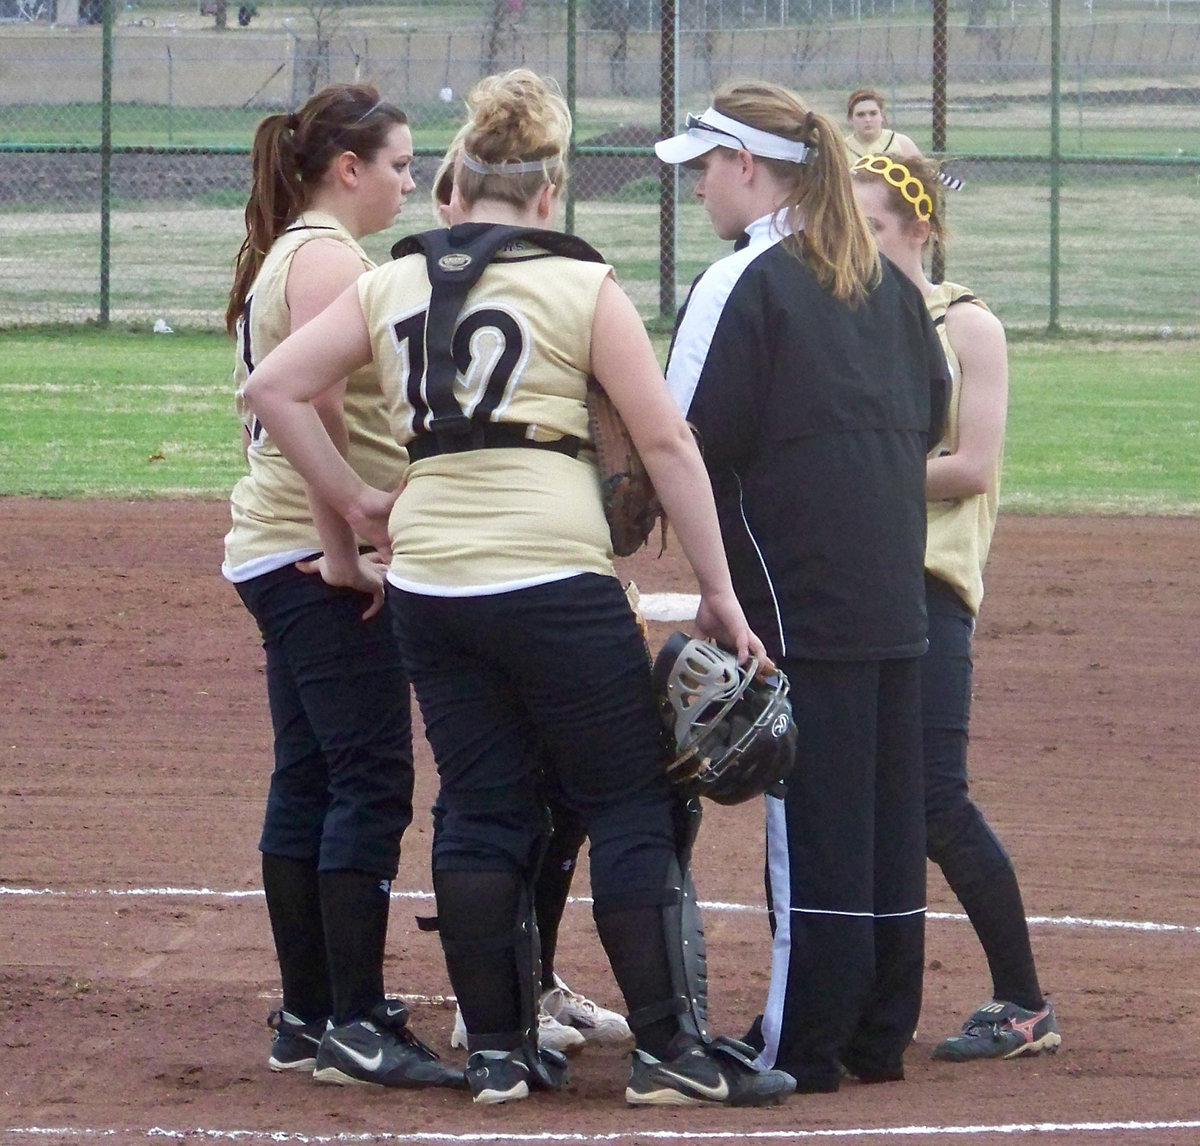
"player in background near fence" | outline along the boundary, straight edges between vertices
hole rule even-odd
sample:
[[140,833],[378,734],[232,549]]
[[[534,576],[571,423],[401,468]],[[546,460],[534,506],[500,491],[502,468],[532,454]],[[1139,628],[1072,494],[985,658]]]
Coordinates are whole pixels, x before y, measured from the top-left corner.
[[[268,1065],[274,1070],[312,1070],[323,1081],[373,1082],[391,1086],[466,1085],[463,1074],[447,1067],[409,1032],[404,1004],[384,998],[383,970],[391,881],[397,870],[401,838],[412,816],[413,764],[409,688],[382,600],[382,570],[340,517],[312,495],[245,401],[244,385],[254,365],[372,266],[357,240],[392,225],[413,182],[410,172],[413,144],[405,114],[367,85],[336,85],[313,95],[297,113],[267,116],[257,129],[252,150],[253,190],[246,209],[247,236],[239,253],[226,319],[237,340],[235,376],[249,473],[234,486],[223,570],[259,626],[266,654],[267,691],[275,737],[275,759],[260,844],[264,888],[282,981],[283,1004],[268,1020],[275,1033]],[[319,404],[323,429],[356,473],[384,489],[396,488],[403,476],[407,458],[389,430],[377,375],[366,368],[337,381]]]
[[[310,405],[349,370],[374,360],[391,403],[393,429],[410,451],[409,479],[394,508],[388,599],[439,771],[444,818],[434,842],[434,888],[446,964],[470,1033],[467,1076],[477,1103],[499,1103],[565,1084],[565,1058],[536,1048],[537,948],[532,932],[532,887],[543,836],[538,761],[550,762],[566,800],[586,819],[596,926],[628,1007],[637,1045],[625,1094],[631,1104],[762,1105],[779,1101],[795,1088],[788,1074],[754,1068],[749,1047],[703,1037],[704,1015],[690,986],[694,939],[680,923],[681,881],[673,795],[665,775],[661,727],[642,635],[612,565],[610,539],[588,436],[585,395],[589,375],[606,388],[630,429],[702,590],[697,624],[745,656],[762,651],[732,591],[709,486],[689,430],[668,395],[641,319],[603,261],[581,240],[544,230],[555,218],[572,123],[563,97],[532,72],[520,69],[481,80],[470,96],[471,120],[453,190],[466,222],[414,238],[410,254],[372,272],[275,351],[249,381],[250,400],[295,465],[349,520],[367,522],[378,545],[388,543],[389,495],[366,485],[331,446]],[[481,273],[463,300],[447,295],[471,266]],[[504,224],[537,231],[518,239]]]
[[945,281],[934,286],[925,273],[921,256],[927,244],[945,240],[938,169],[931,161],[915,158],[900,164],[885,156],[867,156],[853,166],[854,189],[881,251],[922,291],[951,367],[953,385],[947,431],[931,452],[927,465],[928,531],[926,554],[926,591],[930,647],[921,662],[927,849],[966,911],[985,950],[993,982],[993,997],[970,1016],[960,1033],[936,1045],[933,1057],[951,1061],[1018,1056],[1056,1050],[1061,1042],[1053,1006],[1043,995],[1036,971],[1021,894],[1010,857],[968,794],[967,752],[972,669],[971,644],[983,592],[983,574],[997,513],[1007,402],[1007,362],[1004,330],[997,318],[967,288]]
[[[555,970],[555,956],[559,929],[586,832],[584,821],[549,787],[546,794],[550,817],[550,836],[535,883],[534,906],[540,943],[541,979],[538,1031],[538,1045],[569,1054],[591,1043],[601,1047],[629,1049],[633,1042],[631,1031],[621,1015],[570,989]],[[458,132],[435,174],[431,192],[435,215],[448,227],[456,220],[450,207],[456,166],[461,160],[464,138],[471,125],[467,124]],[[450,1045],[466,1049],[469,1041],[461,1006],[456,1010]]]
[[867,154],[887,154],[899,157],[918,156],[922,153],[908,136],[888,128],[884,97],[872,89],[859,89],[850,95],[847,102],[847,121],[852,131],[843,138],[851,162]]
[[713,485],[736,591],[772,657],[790,679],[799,736],[796,764],[783,801],[767,800],[767,882],[774,937],[769,998],[746,1039],[760,1048],[759,1064],[793,1074],[801,1092],[836,1091],[844,1069],[865,1082],[903,1079],[902,1058],[916,1026],[921,1003],[925,898],[924,814],[921,794],[920,657],[926,646],[922,560],[925,540],[924,458],[941,431],[948,385],[945,360],[919,293],[904,277],[880,260],[853,195],[839,129],[785,88],[761,81],[720,87],[706,112],[688,117],[686,133],[656,145],[661,159],[700,167],[697,191],[719,237],[736,241],[735,251],[711,266],[694,284],[677,324],[667,372],[670,391],[696,430]]

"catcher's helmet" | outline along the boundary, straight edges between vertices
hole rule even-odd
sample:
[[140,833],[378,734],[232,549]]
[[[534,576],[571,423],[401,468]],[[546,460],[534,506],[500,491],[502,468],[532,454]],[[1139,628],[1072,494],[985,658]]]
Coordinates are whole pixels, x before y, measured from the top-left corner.
[[759,673],[759,662],[753,657],[743,666],[738,665],[735,655],[710,642],[677,631],[667,640],[652,666],[654,684],[676,755],[667,768],[672,781],[688,795],[702,795],[720,804],[736,804],[765,793],[778,795],[794,764],[797,734],[788,697],[789,685],[783,672]]

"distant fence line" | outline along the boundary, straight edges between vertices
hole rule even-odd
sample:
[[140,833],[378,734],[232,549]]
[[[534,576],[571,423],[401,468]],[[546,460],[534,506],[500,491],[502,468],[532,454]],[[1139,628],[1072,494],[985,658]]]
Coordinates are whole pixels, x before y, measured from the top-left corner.
[[[717,248],[701,211],[680,211],[678,262],[659,248],[659,166],[650,147],[658,132],[659,41],[645,32],[581,31],[572,54],[561,30],[486,26],[492,3],[483,3],[477,32],[403,32],[357,28],[316,42],[292,31],[115,29],[110,151],[100,148],[100,48],[97,28],[37,29],[0,40],[0,325],[96,319],[139,323],[166,315],[180,325],[217,326],[249,181],[248,145],[256,120],[267,110],[296,107],[317,86],[330,81],[368,79],[412,112],[419,146],[418,180],[426,183],[462,109],[462,96],[481,75],[521,63],[573,83],[580,131],[568,192],[581,207],[576,227],[605,250],[646,314],[669,318],[679,294]],[[946,147],[968,187],[948,204],[956,241],[949,253],[949,272],[979,288],[1012,328],[1085,330],[1117,334],[1200,334],[1200,270],[1193,224],[1200,201],[1200,19],[1091,21],[1062,28],[1054,105],[1049,28],[1029,19],[1022,23],[950,27]],[[895,126],[930,146],[932,33],[921,23],[882,22],[847,25],[808,23],[681,36],[677,85],[684,110],[699,110],[713,84],[731,75],[756,75],[797,87],[816,108],[841,118],[846,91],[867,82],[886,94]],[[422,219],[420,206],[409,208],[405,221]]]
[[[285,31],[229,33],[192,32],[182,36],[136,30],[115,36],[115,101],[192,107],[295,106],[319,83],[367,78],[398,91],[428,98],[443,89],[464,93],[481,74],[517,62],[562,78],[567,57],[565,33],[529,27],[497,46],[484,31],[335,33],[326,44]],[[933,51],[932,29],[922,24],[844,25],[805,24],[785,27],[683,33],[681,44],[681,90],[702,90],[728,75],[755,75],[787,82],[801,89],[854,88],[865,76],[887,86],[928,85]],[[1200,19],[1189,25],[1123,20],[1063,28],[1062,58],[1070,78],[1083,69],[1090,81],[1132,76],[1200,76]],[[71,29],[69,37],[53,30],[0,42],[6,102],[54,105],[93,102],[99,98],[98,29]],[[1044,25],[951,26],[948,46],[956,85],[1048,82],[1051,41]],[[575,85],[580,97],[654,97],[659,83],[658,35],[592,30],[578,33]]]

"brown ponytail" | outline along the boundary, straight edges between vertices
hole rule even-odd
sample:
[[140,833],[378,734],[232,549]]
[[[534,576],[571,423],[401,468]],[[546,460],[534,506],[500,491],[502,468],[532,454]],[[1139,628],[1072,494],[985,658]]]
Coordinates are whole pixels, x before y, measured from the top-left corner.
[[310,98],[297,112],[269,115],[257,127],[251,151],[252,189],[245,210],[246,236],[235,259],[235,274],[225,318],[227,331],[232,335],[254,281],[272,244],[308,205],[313,191],[338,155],[350,150],[369,163],[383,146],[392,127],[409,122],[403,110],[381,100],[374,86],[363,84],[330,85]]
[[820,285],[834,297],[852,305],[862,302],[880,279],[879,258],[867,225],[855,200],[840,130],[826,117],[807,108],[796,94],[776,84],[754,81],[725,85],[714,93],[712,105],[723,114],[764,131],[813,146],[816,155],[801,165],[781,160],[756,157],[754,162],[764,164],[788,190],[783,204],[790,233],[782,240],[785,247],[809,266]]

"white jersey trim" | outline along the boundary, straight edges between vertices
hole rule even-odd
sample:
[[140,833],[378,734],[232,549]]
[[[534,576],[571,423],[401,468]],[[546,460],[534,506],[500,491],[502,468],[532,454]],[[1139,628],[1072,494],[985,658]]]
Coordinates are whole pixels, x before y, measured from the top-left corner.
[[245,582],[274,571],[299,561],[309,559],[320,554],[322,550],[305,548],[286,551],[253,559],[233,568],[226,562],[222,563],[221,572],[227,581],[236,584]]
[[708,355],[713,337],[730,295],[748,266],[762,253],[783,238],[782,220],[773,213],[754,221],[745,229],[749,239],[747,246],[713,263],[696,282],[688,298],[682,320],[676,332],[666,373],[668,388],[685,417],[689,410]]
[[791,887],[786,818],[784,801],[765,796],[767,864],[775,926],[772,946],[771,973],[768,994],[763,1013],[762,1028],[764,1047],[754,1064],[761,1069],[772,1069],[778,1057],[783,1012],[787,989],[791,947]]
[[780,655],[788,656],[787,640],[782,621],[778,597],[771,579],[770,570],[755,536],[745,515],[744,491],[740,475],[734,470],[734,476],[738,485],[739,513],[747,534],[752,544],[770,591],[780,645]]
[[589,571],[580,569],[548,573],[514,581],[489,585],[463,586],[446,586],[419,582],[406,579],[389,572],[387,577],[388,583],[401,590],[420,595],[448,598],[485,596],[496,595],[556,582],[580,575]]

